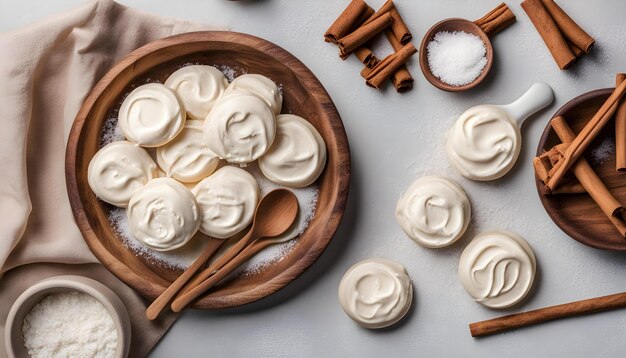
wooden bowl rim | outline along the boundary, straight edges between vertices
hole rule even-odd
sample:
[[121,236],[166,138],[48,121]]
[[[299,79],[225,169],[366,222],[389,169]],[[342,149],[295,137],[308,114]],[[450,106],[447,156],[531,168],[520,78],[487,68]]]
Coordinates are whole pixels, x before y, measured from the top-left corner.
[[[180,34],[153,41],[133,51],[118,62],[98,81],[84,101],[72,125],[66,149],[65,164],[66,184],[74,218],[86,243],[97,258],[112,274],[146,298],[155,298],[160,292],[147,292],[137,289],[146,281],[107,251],[95,234],[85,213],[80,193],[78,192],[76,167],[79,141],[85,121],[102,93],[106,90],[119,74],[131,67],[139,60],[150,55],[155,51],[182,44],[212,41],[231,42],[234,35],[237,39],[236,43],[256,49],[261,45],[270,49],[266,53],[282,63],[289,59],[290,64],[289,69],[296,74],[300,81],[312,94],[324,109],[331,128],[329,132],[336,143],[338,160],[338,177],[332,187],[336,189],[337,195],[332,197],[328,205],[323,210],[330,211],[328,222],[319,236],[304,254],[286,270],[250,290],[218,297],[203,297],[194,303],[192,307],[202,309],[217,309],[240,306],[257,301],[276,292],[305,272],[319,257],[326,248],[334,236],[342,219],[347,203],[351,172],[351,161],[347,135],[339,114],[330,96],[321,83],[305,64],[290,53],[274,43],[255,36],[243,33],[226,31],[199,31]],[[125,276],[118,273],[126,269]],[[99,255],[98,251],[103,251],[107,254]]]
[[[493,51],[493,47],[489,38],[482,28],[473,22],[462,18],[447,18],[436,23],[429,29],[423,37],[420,46],[419,61],[421,70],[425,78],[435,87],[448,92],[459,92],[468,90],[475,87],[483,81],[487,76],[492,68],[494,55]],[[475,30],[474,34],[479,36],[485,44],[486,50],[487,63],[481,74],[471,83],[461,86],[452,86],[442,81],[433,75],[428,64],[427,49],[428,44],[434,36],[439,28],[445,24],[452,22],[461,22],[469,24]]]
[[[546,212],[553,222],[566,234],[573,239],[583,244],[597,249],[615,251],[626,251],[626,242],[621,245],[617,243],[613,244],[595,240],[593,237],[589,237],[578,232],[570,229],[562,223],[569,220],[561,219],[566,217],[558,215],[551,207],[550,201],[542,192],[543,183],[535,176],[535,182],[540,201]],[[608,95],[613,92],[614,88],[603,88],[584,93],[572,99],[559,108],[551,118],[557,117],[569,111],[573,108],[580,105],[585,102],[598,97]],[[543,132],[538,144],[536,155],[539,156],[543,151],[549,136],[553,132],[552,128],[549,121]]]

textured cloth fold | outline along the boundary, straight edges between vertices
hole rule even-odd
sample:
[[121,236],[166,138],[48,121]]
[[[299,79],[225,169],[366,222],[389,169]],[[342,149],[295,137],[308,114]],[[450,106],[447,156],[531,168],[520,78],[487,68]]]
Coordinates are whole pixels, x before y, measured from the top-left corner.
[[145,318],[145,301],[99,265],[76,265],[98,263],[82,238],[73,218],[67,194],[65,179],[65,149],[70,128],[82,103],[95,83],[117,62],[131,51],[151,41],[178,33],[210,29],[204,25],[150,15],[121,5],[110,0],[89,1],[66,14],[54,16],[16,31],[0,34],[0,101],[0,161],[3,165],[0,181],[0,313],[2,328],[12,301],[30,284],[49,276],[46,272],[58,272],[64,274],[81,274],[89,266],[88,274],[104,282],[120,295],[125,302],[135,327],[142,327],[143,334],[133,334],[141,340],[133,340],[133,352],[145,355],[174,320],[174,316],[166,316],[162,322],[151,324]]

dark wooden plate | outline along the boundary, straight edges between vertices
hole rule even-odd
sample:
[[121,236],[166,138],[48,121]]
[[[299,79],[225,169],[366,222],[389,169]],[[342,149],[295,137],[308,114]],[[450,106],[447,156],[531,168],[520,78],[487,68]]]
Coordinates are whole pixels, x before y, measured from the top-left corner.
[[[614,227],[588,194],[570,194],[548,195],[542,194],[543,184],[536,177],[536,182],[540,199],[549,216],[567,235],[584,244],[599,249],[619,251],[626,251],[626,240],[618,234]],[[616,172],[615,167],[615,155],[607,152],[603,161],[593,157],[592,153],[599,148],[610,149],[610,143],[614,143],[614,123],[612,119],[593,142],[587,152],[586,157],[596,172],[618,200],[622,203],[626,203],[626,174]],[[553,117],[562,115],[576,134],[578,133],[601,106],[614,89],[608,88],[593,91],[574,98],[557,111]],[[561,141],[548,124],[538,144],[537,155],[541,154],[544,150],[548,150]]]
[[155,299],[182,272],[149,261],[137,256],[125,246],[107,220],[108,214],[112,207],[98,200],[87,185],[87,170],[89,162],[98,149],[105,119],[118,109],[124,97],[135,87],[147,82],[164,81],[174,70],[187,63],[222,65],[250,73],[259,73],[270,77],[284,87],[283,113],[293,113],[308,119],[317,129],[324,139],[328,150],[328,158],[325,170],[317,182],[320,192],[315,216],[288,255],[256,274],[230,280],[208,293],[195,303],[194,308],[211,309],[237,306],[255,301],[279,290],[304,272],[320,255],[329,243],[337,229],[346,205],[350,179],[350,157],[347,137],[340,117],[330,97],[314,74],[301,62],[285,50],[270,42],[250,35],[231,32],[197,32],[179,35],[152,42],[134,51],[110,70],[98,83],[85,101],[75,120],[69,136],[66,158],[66,175],[69,197],[75,219],[85,240],[97,258],[117,277],[148,299]]

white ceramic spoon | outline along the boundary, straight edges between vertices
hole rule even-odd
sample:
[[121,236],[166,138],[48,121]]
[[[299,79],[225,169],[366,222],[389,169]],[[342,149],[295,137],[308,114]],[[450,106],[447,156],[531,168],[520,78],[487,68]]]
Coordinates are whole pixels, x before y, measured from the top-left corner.
[[448,157],[452,165],[464,176],[470,179],[480,181],[486,181],[498,179],[508,173],[515,163],[521,150],[521,127],[523,122],[533,114],[551,104],[554,98],[553,92],[550,86],[542,82],[537,82],[530,87],[518,100],[506,105],[479,105],[466,110],[458,119],[448,133],[446,146]]

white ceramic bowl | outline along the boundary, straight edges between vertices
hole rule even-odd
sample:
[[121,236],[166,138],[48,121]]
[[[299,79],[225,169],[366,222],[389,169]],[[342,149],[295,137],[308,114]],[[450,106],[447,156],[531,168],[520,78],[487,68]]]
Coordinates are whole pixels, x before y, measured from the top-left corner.
[[47,295],[54,293],[73,291],[79,291],[90,295],[102,303],[112,317],[116,327],[118,344],[115,353],[115,358],[127,358],[130,346],[131,328],[128,313],[122,301],[114,292],[102,284],[92,279],[80,276],[65,275],[52,277],[41,281],[27,289],[16,299],[9,312],[5,326],[5,342],[8,358],[28,357],[28,353],[24,344],[22,332],[23,319],[31,310],[37,304]]

